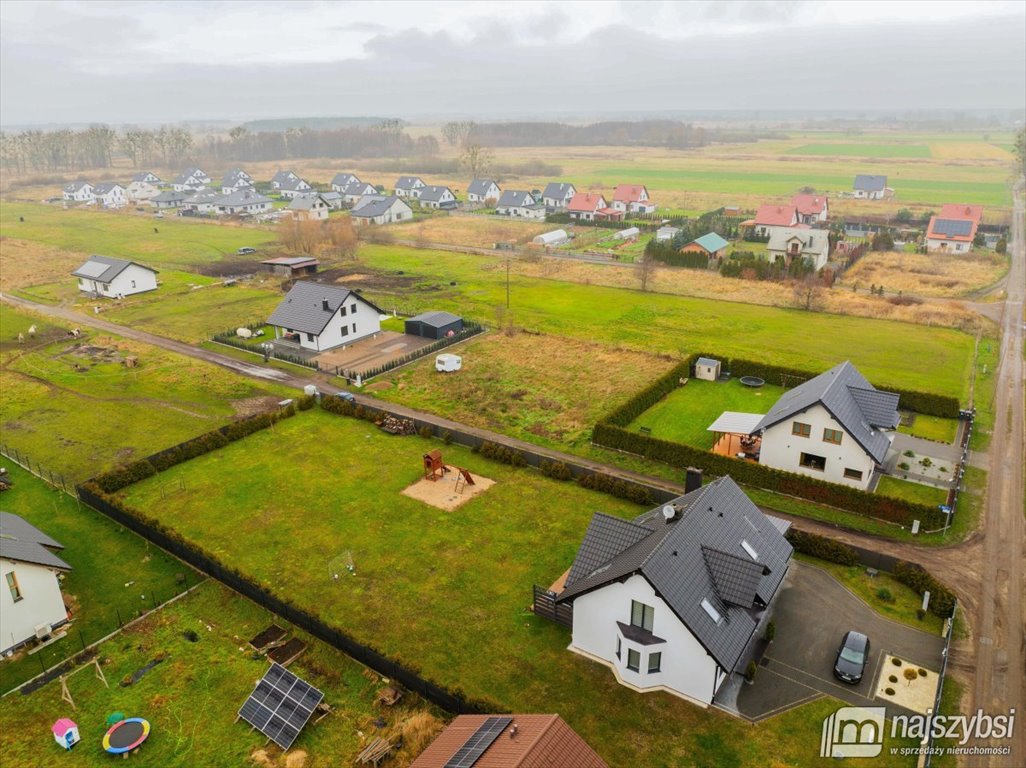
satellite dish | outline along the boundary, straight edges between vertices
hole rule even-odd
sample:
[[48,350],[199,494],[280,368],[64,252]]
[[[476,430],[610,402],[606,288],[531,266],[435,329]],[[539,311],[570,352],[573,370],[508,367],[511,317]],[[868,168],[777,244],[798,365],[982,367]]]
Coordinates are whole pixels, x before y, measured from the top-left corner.
[[675,517],[676,513],[675,508],[671,505],[664,505],[662,508],[662,514],[666,520],[671,520]]

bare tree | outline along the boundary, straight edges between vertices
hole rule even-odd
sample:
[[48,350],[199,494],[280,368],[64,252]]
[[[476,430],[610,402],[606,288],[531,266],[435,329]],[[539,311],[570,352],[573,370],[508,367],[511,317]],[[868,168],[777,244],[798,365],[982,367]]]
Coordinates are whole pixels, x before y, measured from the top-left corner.
[[442,132],[443,139],[451,146],[462,146],[468,143],[471,135],[477,126],[473,121],[451,121],[443,125]]
[[639,287],[642,292],[647,292],[651,281],[655,278],[659,264],[657,260],[642,256],[638,262],[636,267],[639,281]]
[[332,249],[337,257],[344,260],[356,258],[359,246],[359,238],[350,218],[346,217],[329,219],[325,224],[325,234]]
[[464,145],[459,158],[459,165],[473,178],[480,178],[485,176],[490,170],[494,156],[491,150],[475,143],[469,143]]
[[825,297],[825,292],[823,286],[815,276],[811,274],[793,284],[794,306],[805,311],[818,311],[822,308]]

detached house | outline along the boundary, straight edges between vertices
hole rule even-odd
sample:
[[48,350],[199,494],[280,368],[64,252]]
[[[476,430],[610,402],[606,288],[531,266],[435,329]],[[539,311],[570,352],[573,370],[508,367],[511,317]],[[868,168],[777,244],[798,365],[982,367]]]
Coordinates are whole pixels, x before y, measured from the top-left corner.
[[827,264],[830,248],[828,231],[800,228],[793,228],[773,227],[767,246],[767,257],[769,261],[774,262],[778,259],[782,259],[789,265],[793,260],[806,258],[812,261],[816,270],[822,269]]
[[616,210],[631,213],[648,214],[657,211],[657,205],[650,200],[647,188],[643,185],[620,184],[615,188],[612,208]]
[[127,190],[118,183],[110,182],[105,182],[93,186],[93,198],[97,204],[109,208],[120,208],[127,204],[128,200]]
[[304,180],[298,177],[283,181],[277,189],[281,198],[286,199],[292,199],[299,195],[310,192],[313,189],[311,185]]
[[159,210],[181,208],[189,196],[185,192],[169,191],[162,192],[150,199],[150,203]]
[[63,190],[63,200],[73,202],[87,202],[93,200],[93,186],[87,182],[81,181],[77,182],[73,182],[65,186]]
[[409,205],[397,196],[382,197],[378,196],[368,196],[360,201],[350,214],[353,224],[357,226],[380,225],[396,222],[413,220],[413,213]]
[[345,203],[352,205],[356,203],[362,198],[369,195],[377,195],[377,190],[372,184],[356,181],[344,187],[341,193]]
[[582,221],[603,220],[613,220],[618,221],[624,219],[624,211],[609,207],[604,196],[598,193],[587,193],[579,192],[574,195],[567,207],[567,212],[571,218]]
[[155,290],[157,286],[157,270],[131,261],[105,256],[93,255],[71,274],[77,278],[79,290],[92,296],[114,298]]
[[183,204],[183,207],[199,214],[216,214],[220,213],[220,205],[226,196],[214,190],[209,189],[197,192],[186,198]]
[[707,255],[711,258],[721,258],[726,255],[726,251],[729,245],[728,241],[716,233],[711,232],[688,243],[680,249],[682,253],[691,252],[703,253]]
[[853,194],[855,198],[875,200],[883,199],[887,188],[887,176],[858,174],[853,183]]
[[278,170],[273,176],[270,183],[272,189],[277,190],[281,188],[283,184],[296,181],[300,178],[295,173],[290,170]]
[[422,207],[437,209],[453,209],[457,207],[455,196],[449,188],[444,186],[433,186],[425,185],[417,190],[417,199]]
[[237,168],[229,171],[223,178],[221,184],[221,190],[223,194],[227,195],[239,190],[253,187],[253,180],[246,172],[241,169]]
[[[160,194],[160,190],[157,183],[148,181],[143,178],[133,178],[126,190],[127,196],[131,201],[143,201],[150,200]],[[138,177],[144,174],[137,174]],[[146,174],[151,176],[153,174]]]
[[547,184],[542,194],[543,202],[547,209],[554,210],[561,210],[567,208],[570,202],[577,193],[577,191],[573,184],[567,183],[557,183],[553,182]]
[[794,227],[799,224],[797,208],[793,205],[785,206],[773,204],[764,204],[759,207],[753,221],[755,233],[761,236],[769,236],[774,228],[785,227]]
[[983,207],[978,205],[952,204],[944,204],[939,215],[931,217],[926,237],[926,246],[929,251],[944,251],[958,253],[966,253],[972,250],[977,231],[982,219]]
[[156,185],[160,185],[162,182],[158,176],[152,172],[148,171],[142,171],[134,174],[132,181],[137,181],[144,182]]
[[210,177],[202,169],[196,168],[187,168],[172,181],[172,189],[177,192],[199,191],[207,186],[211,181]]
[[64,549],[62,545],[17,515],[0,511],[0,628],[0,654],[6,654],[33,640],[46,638],[69,620],[61,590],[59,574],[73,570],[56,552]]
[[572,638],[570,650],[610,667],[619,683],[640,692],[665,691],[704,707],[710,705],[723,682],[747,663],[753,642],[788,570],[793,548],[783,536],[790,523],[763,514],[730,477],[723,477],[629,521],[596,512],[555,602],[572,605]]
[[897,394],[875,389],[850,362],[844,362],[784,394],[758,423],[753,431],[762,435],[759,462],[764,465],[866,490],[876,469],[883,465],[899,421]]
[[419,177],[409,176],[403,176],[398,179],[395,185],[394,192],[395,196],[402,198],[405,197],[417,198],[417,191],[426,185]]
[[529,192],[525,191],[505,190],[501,194],[496,206],[496,214],[515,217],[544,220],[546,211],[545,206],[538,203],[534,196]]
[[825,195],[805,194],[798,194],[793,197],[791,203],[796,209],[799,223],[812,225],[828,221],[828,201]]
[[331,206],[319,193],[298,195],[294,197],[287,209],[296,220],[328,220]]
[[271,210],[274,202],[269,198],[254,191],[251,186],[221,197],[217,203],[218,213],[225,215],[253,215]]
[[467,189],[467,198],[468,202],[477,203],[484,203],[488,200],[498,201],[502,191],[496,182],[490,179],[473,179]]
[[342,287],[304,281],[295,282],[290,291],[268,319],[268,324],[275,326],[275,338],[296,344],[304,349],[315,351],[323,351],[354,342],[380,332],[380,315],[384,314],[382,310],[353,291]]
[[348,173],[342,173],[340,172],[333,177],[331,184],[332,190],[339,193],[343,193],[346,187],[352,184],[359,184],[360,180],[356,175]]

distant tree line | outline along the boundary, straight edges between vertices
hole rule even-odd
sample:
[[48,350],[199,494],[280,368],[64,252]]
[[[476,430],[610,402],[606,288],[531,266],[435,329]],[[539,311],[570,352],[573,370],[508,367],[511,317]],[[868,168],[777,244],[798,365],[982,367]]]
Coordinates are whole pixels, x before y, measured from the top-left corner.
[[766,137],[766,133],[708,128],[678,121],[664,120],[599,122],[587,125],[573,125],[551,122],[447,123],[442,129],[443,137],[452,146],[465,143],[468,139],[485,146],[563,146],[586,145],[627,145],[678,148],[698,147],[715,142],[744,142]]
[[316,130],[304,127],[252,133],[244,125],[233,128],[227,137],[211,137],[199,148],[200,154],[216,160],[245,161],[262,161],[317,157],[326,158],[432,156],[439,151],[438,139],[430,135],[413,138],[407,133],[400,120],[385,120],[377,125],[369,127],[354,126],[327,130]]
[[107,125],[97,124],[82,130],[63,129],[54,131],[29,130],[16,133],[0,132],[0,163],[5,171],[17,173],[85,170],[111,167],[115,155],[124,155],[137,167],[159,162],[165,166],[176,163],[186,157],[193,145],[191,132],[181,128],[166,126],[157,129],[145,130],[130,126],[123,128],[120,132]]

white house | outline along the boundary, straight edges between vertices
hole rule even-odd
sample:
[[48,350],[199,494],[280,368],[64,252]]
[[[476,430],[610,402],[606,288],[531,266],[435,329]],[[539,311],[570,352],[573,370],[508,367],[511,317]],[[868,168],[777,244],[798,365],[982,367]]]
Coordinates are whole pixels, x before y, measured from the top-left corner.
[[565,209],[573,198],[578,192],[572,183],[558,183],[552,182],[547,184],[542,193],[542,201],[546,208],[550,210],[558,210]]
[[425,185],[417,190],[417,197],[419,204],[423,207],[437,209],[452,209],[456,208],[456,197],[448,187],[442,186],[435,186]]
[[827,265],[830,247],[828,230],[773,227],[767,245],[767,259],[772,262],[782,258],[789,266],[794,259],[809,259],[817,271]]
[[236,191],[253,187],[253,182],[252,177],[240,168],[236,168],[227,172],[224,176],[221,183],[221,190],[222,194],[228,195]]
[[866,490],[869,486],[874,471],[883,464],[899,421],[897,394],[876,389],[847,361],[783,394],[752,431],[761,434],[760,464]]
[[132,181],[138,181],[153,184],[159,186],[162,182],[158,176],[152,172],[148,171],[141,171],[133,175]]
[[157,270],[131,261],[93,254],[85,263],[70,274],[78,278],[79,290],[93,296],[99,296],[111,298],[127,296],[157,289]]
[[160,189],[157,183],[152,182],[141,179],[133,179],[128,186],[126,191],[129,199],[133,201],[148,201],[160,194]]
[[828,199],[825,195],[807,194],[797,194],[792,199],[791,203],[796,209],[799,223],[813,225],[826,222],[829,217],[829,206]]
[[978,205],[944,204],[939,215],[931,217],[926,236],[926,244],[928,251],[940,251],[958,253],[967,253],[972,250],[979,225],[982,221],[983,207]]
[[171,191],[162,192],[150,199],[150,203],[159,210],[171,209],[175,209],[183,207],[189,195],[185,192]]
[[124,187],[117,183],[111,182],[105,182],[97,184],[93,188],[93,198],[97,204],[109,208],[120,208],[127,204],[128,200],[127,191]]
[[878,200],[884,198],[887,187],[887,176],[879,175],[873,175],[857,174],[853,184],[853,193],[855,198],[862,199]]
[[312,186],[307,182],[300,178],[285,180],[277,189],[281,198],[286,199],[292,199],[297,196],[312,191]]
[[571,651],[609,666],[619,683],[640,692],[664,691],[704,707],[711,704],[720,686],[732,673],[741,671],[751,655],[751,647],[786,574],[793,549],[783,536],[790,524],[762,513],[729,477],[723,477],[630,521],[596,512],[555,602],[573,604]]
[[338,173],[333,178],[331,184],[332,190],[339,193],[343,193],[346,187],[352,184],[357,184],[361,181],[356,175],[348,173]]
[[184,201],[182,207],[192,210],[200,214],[216,214],[220,213],[220,203],[228,196],[211,189],[206,189],[188,196]]
[[546,211],[545,206],[538,203],[532,194],[526,191],[505,190],[501,194],[496,206],[496,214],[529,219],[544,219]]
[[217,204],[219,214],[227,215],[254,215],[268,211],[273,208],[273,201],[269,198],[254,191],[250,188],[246,188],[223,196]]
[[198,191],[204,188],[210,183],[211,179],[205,172],[198,168],[187,168],[172,181],[172,189],[177,192]]
[[619,184],[615,189],[612,206],[614,210],[633,213],[648,214],[657,211],[657,205],[650,199],[647,189],[644,185]]
[[58,574],[72,570],[70,565],[54,553],[63,549],[62,545],[17,515],[0,511],[0,641],[0,654],[4,654],[32,640],[46,638],[57,628],[68,622],[68,614],[61,591]]
[[419,177],[407,176],[403,176],[398,179],[394,188],[394,194],[398,197],[417,197],[417,191],[426,185]]
[[63,200],[71,202],[87,202],[93,200],[93,186],[87,182],[81,181],[73,182],[65,186],[63,192]]
[[491,179],[473,179],[467,189],[467,198],[468,202],[477,203],[483,203],[488,200],[492,200],[497,201],[502,193],[501,189],[495,181]]
[[279,190],[285,184],[298,180],[299,178],[295,173],[290,170],[280,170],[275,173],[270,183],[273,190]]
[[296,344],[304,349],[315,351],[323,351],[354,342],[380,332],[380,315],[384,314],[382,310],[353,291],[339,286],[298,280],[267,321],[275,328],[275,337]]
[[343,200],[346,204],[354,205],[364,197],[370,195],[377,195],[377,190],[372,184],[356,181],[344,187],[341,193]]
[[332,206],[317,193],[299,195],[293,198],[288,208],[294,218],[298,220],[327,220]]
[[379,196],[368,196],[360,201],[352,211],[350,215],[354,224],[358,226],[378,225],[412,220],[413,216],[412,210],[408,204],[396,196],[383,197]]
[[757,210],[754,222],[755,233],[761,236],[769,236],[775,228],[781,228],[796,227],[799,223],[797,208],[793,205],[762,204]]
[[569,216],[574,219],[586,221],[599,220],[619,221],[623,219],[625,214],[623,210],[609,207],[605,197],[599,193],[590,193],[578,192],[570,201],[566,209]]
[[344,202],[344,197],[341,193],[334,191],[320,193],[322,199],[329,205],[332,210],[338,210],[342,208]]

